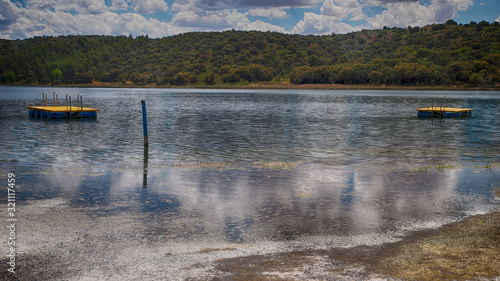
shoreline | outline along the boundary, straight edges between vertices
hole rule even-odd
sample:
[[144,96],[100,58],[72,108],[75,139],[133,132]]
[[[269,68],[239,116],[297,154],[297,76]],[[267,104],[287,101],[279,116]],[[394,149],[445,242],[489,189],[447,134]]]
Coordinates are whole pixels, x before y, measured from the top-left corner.
[[[172,220],[164,225],[153,216],[151,221],[139,213],[123,210],[124,204],[118,199],[115,204],[81,205],[80,199],[90,199],[86,196],[66,197],[59,192],[55,197],[47,196],[42,199],[34,199],[31,193],[27,201],[20,201],[19,251],[15,260],[19,261],[15,280],[49,279],[54,280],[97,280],[105,274],[107,280],[131,280],[139,278],[166,279],[172,276],[178,276],[177,280],[468,280],[482,278],[489,280],[498,280],[500,270],[497,266],[497,258],[500,254],[500,210],[498,206],[483,213],[472,214],[456,221],[423,228],[399,229],[371,237],[343,235],[305,236],[296,240],[266,240],[247,243],[213,240],[208,237],[192,240],[183,236],[183,231],[171,236],[164,232],[177,226],[188,230],[187,226],[196,225],[196,222],[182,217],[180,221]],[[128,179],[141,175],[143,171],[141,166],[114,167],[109,170],[69,167],[69,179],[88,178],[96,180],[85,183],[85,188],[101,181],[100,177],[125,175]],[[368,174],[386,175],[389,170],[406,179],[418,179],[419,175],[408,175],[413,172],[420,174],[420,180],[427,180],[455,166],[413,166],[378,167]],[[188,173],[196,170],[225,172],[235,167],[217,163],[211,165],[191,163],[193,165],[150,165],[148,172],[151,182],[164,177],[157,172],[169,168]],[[289,171],[290,166],[279,163],[256,163],[268,175]],[[31,173],[44,175],[63,174],[65,170],[41,168]],[[144,194],[164,190],[160,186],[150,185],[147,190],[132,188],[129,192]],[[487,174],[498,170],[496,165],[490,168],[472,165],[472,169]],[[4,268],[0,273],[1,280],[11,280],[12,274]],[[496,200],[500,200],[500,187],[495,185],[491,191]],[[299,189],[291,194],[308,201],[308,194],[298,194]],[[374,167],[367,166],[358,168],[366,172]],[[18,176],[24,174],[17,168],[12,170]],[[25,178],[19,183],[30,184]],[[2,256],[1,261],[6,265],[7,260]],[[88,270],[88,264],[92,264],[93,270]]]
[[500,88],[490,87],[468,87],[446,86],[406,86],[384,85],[354,85],[332,84],[304,84],[296,85],[289,82],[277,83],[257,83],[245,85],[241,84],[192,85],[180,86],[157,86],[153,84],[147,85],[137,85],[117,83],[98,83],[86,84],[72,84],[50,85],[19,85],[13,84],[7,85],[5,84],[0,86],[36,87],[49,87],[62,88],[66,87],[87,88],[127,88],[150,89],[260,89],[264,90],[266,89],[273,90],[278,89],[287,90],[376,90],[399,91],[500,91]]
[[[269,278],[294,278],[291,280],[299,280],[331,278],[347,278],[342,280],[459,280],[497,280],[500,276],[500,270],[497,259],[500,254],[500,209],[492,213],[470,216],[460,221],[447,224],[435,229],[428,229],[416,231],[402,237],[400,241],[372,246],[358,246],[351,248],[334,248],[322,250],[311,250],[293,251],[281,253],[224,259],[219,260],[216,267],[216,280],[230,279],[255,280],[265,280]],[[304,268],[310,271],[299,272]]]
[[[164,253],[165,249],[157,249],[161,254],[155,254],[156,258],[146,259],[153,264],[143,265],[154,269],[151,276],[168,278],[159,267],[168,260],[180,258],[188,263],[183,266],[174,266],[174,272],[179,272],[179,280],[451,280],[498,280],[500,273],[497,259],[500,254],[500,209],[492,213],[469,216],[460,221],[449,223],[434,229],[415,230],[403,236],[399,236],[399,241],[372,245],[363,245],[351,247],[333,247],[325,249],[298,249],[288,248],[275,252],[253,253],[244,251],[234,256],[231,252],[241,252],[234,248],[230,247],[220,248],[216,245],[211,248],[192,249],[195,252],[182,254]],[[74,259],[56,247],[55,252],[45,253],[22,253],[17,256],[19,263],[14,277],[5,267],[0,273],[0,280],[28,280],[41,279],[64,280],[77,280],[101,276],[99,272],[89,275],[79,275],[83,273],[88,274],[82,267],[68,264],[57,254],[61,254],[68,259]],[[108,280],[129,280],[122,275],[108,275]],[[187,262],[187,256],[198,256],[197,262]],[[8,259],[2,258],[2,263],[6,263]],[[54,209],[57,216],[60,210]],[[91,250],[87,255],[94,255]],[[98,260],[105,261],[99,256]]]

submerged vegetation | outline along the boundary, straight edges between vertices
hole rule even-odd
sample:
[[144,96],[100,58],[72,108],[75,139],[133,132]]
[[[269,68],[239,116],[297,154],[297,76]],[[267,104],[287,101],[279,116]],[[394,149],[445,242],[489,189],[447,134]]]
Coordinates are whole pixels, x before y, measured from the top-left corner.
[[0,84],[38,85],[110,83],[128,85],[147,85],[166,86],[232,84],[247,84],[259,82],[275,83],[290,82],[294,84],[333,84],[356,85],[451,86],[496,87],[500,84],[500,26],[498,22],[489,23],[484,21],[461,25],[450,19],[446,24],[434,24],[423,27],[385,28],[378,30],[364,30],[343,35],[311,36],[283,34],[274,32],[239,31],[187,33],[153,40],[147,36],[80,36],[38,37],[21,40],[0,40]]

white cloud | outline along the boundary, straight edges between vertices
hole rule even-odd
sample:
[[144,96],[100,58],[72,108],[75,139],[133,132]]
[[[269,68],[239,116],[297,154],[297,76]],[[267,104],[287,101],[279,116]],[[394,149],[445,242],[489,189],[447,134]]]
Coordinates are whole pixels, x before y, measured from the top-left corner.
[[499,16],[495,21],[500,23],[500,13]]
[[27,7],[34,8],[40,10],[54,9],[55,3],[54,1],[50,0],[27,0],[26,5]]
[[347,18],[351,15],[356,18],[362,18],[364,15],[362,11],[362,7],[357,0],[326,0],[320,9],[321,14],[327,16],[331,17],[331,19],[336,20],[343,20]]
[[278,8],[268,8],[264,9],[260,8],[258,9],[253,9],[249,10],[246,14],[248,14],[252,16],[256,16],[265,17],[272,19],[274,18],[279,19],[283,19],[289,17],[289,16],[285,10]]
[[168,6],[164,0],[132,0],[134,9],[135,12],[141,14],[149,14],[157,12],[164,12],[168,10]]
[[346,33],[354,31],[359,29],[352,26],[346,23],[337,20],[337,18],[335,17],[324,15],[320,15],[313,13],[308,12],[304,14],[304,19],[300,21],[292,30],[292,33],[304,34],[308,34],[325,35],[333,33]]
[[456,16],[457,12],[466,10],[473,4],[472,0],[432,0],[430,5],[425,5],[418,2],[401,2],[387,3],[382,6],[386,9],[383,13],[367,19],[368,24],[373,28],[380,28],[384,26],[396,26],[400,27],[415,26],[421,26],[434,23],[442,23]]
[[112,4],[110,8],[112,10],[127,10],[128,8],[128,2],[127,4],[126,0],[111,0],[111,4]]
[[103,13],[109,10],[108,6],[105,4],[104,0],[80,0],[76,1],[68,0],[27,0],[26,5],[27,9],[40,11],[41,10],[69,11],[74,11],[78,13],[89,13],[96,14]]
[[[256,9],[250,10],[245,13],[238,12],[236,9],[210,9],[205,7],[208,1],[184,0],[177,0],[172,6],[172,10],[174,14],[171,22],[173,26],[187,29],[191,31],[218,31],[231,29],[242,30],[275,31],[284,33],[288,32],[283,27],[275,25],[259,20],[251,22],[247,16],[252,15],[274,18],[284,18],[288,15],[282,9],[272,8],[267,11]],[[229,7],[229,3],[217,2],[211,6]]]
[[0,38],[23,38],[46,35],[53,36],[74,34],[87,35],[131,35],[135,36],[147,34],[151,37],[163,37],[187,31],[185,29],[174,27],[170,23],[162,22],[156,19],[147,19],[140,15],[133,13],[117,14],[109,11],[101,13],[81,13],[73,14],[61,11],[41,10],[21,8],[14,7],[15,10],[11,9],[13,14],[19,15],[16,20],[6,28],[0,31]]
[[283,33],[287,33],[287,32],[283,27],[274,25],[267,23],[264,22],[260,20],[257,20],[257,21],[249,23],[244,29],[247,30],[266,31],[270,31]]
[[[322,3],[324,0],[275,0],[271,1],[267,0],[240,0],[236,1],[232,0],[197,0],[189,2],[196,2],[196,6],[204,10],[209,10],[213,11],[217,10],[236,9],[270,9],[275,8],[284,9],[292,7],[295,8],[314,8],[318,3]],[[188,2],[186,1],[175,1],[178,2]]]
[[248,19],[245,15],[234,10],[224,9],[226,10],[206,10],[199,7],[197,1],[193,0],[182,0],[175,2],[172,6],[172,10],[174,13],[171,23],[176,26],[190,28],[193,30],[215,30],[238,29],[242,29],[251,22]]
[[153,38],[157,38],[180,33],[186,30],[176,28],[169,23],[162,22],[155,18],[147,19],[140,15],[132,13],[125,13],[127,14],[116,15],[109,23],[111,30],[110,29],[108,35],[117,34],[122,34],[126,35],[130,34],[134,36],[142,35],[146,34]]
[[5,0],[0,0],[0,32],[3,30],[8,29],[11,24],[15,23],[15,22],[19,16],[18,12],[17,12],[19,8],[13,4],[9,1]]
[[55,9],[55,11],[75,11],[78,13],[85,13],[98,14],[106,12],[110,9],[108,7],[103,0],[81,0],[77,1],[65,0],[59,0],[45,1],[37,0],[36,3],[40,6],[45,6],[46,8]]
[[292,33],[307,34],[315,34],[322,35],[334,33],[346,33],[362,29],[359,27],[355,27],[342,21],[347,19],[352,20],[361,20],[367,18],[362,11],[362,5],[356,0],[325,0],[319,10],[322,14],[317,14],[309,12],[304,13],[304,19],[298,22],[296,26],[293,28]]
[[[305,7],[313,11],[303,12],[303,17],[290,32],[301,34],[319,34],[346,33],[366,28],[381,28],[385,26],[422,26],[433,23],[444,22],[457,16],[458,12],[465,11],[473,4],[472,0],[430,0],[426,1],[416,0],[279,0],[275,1],[261,0],[177,0],[169,7],[165,0],[110,0],[107,7],[105,0],[25,0],[24,5],[20,2],[13,3],[8,0],[0,0],[0,38],[23,38],[42,35],[103,34],[109,35],[128,34],[136,35],[147,34],[152,37],[160,37],[190,31],[218,31],[231,29],[287,32],[283,27],[267,23],[266,19],[280,19],[289,24],[291,14],[295,15]],[[141,15],[171,11],[171,20],[166,22],[153,18],[147,19]],[[365,15],[364,10],[379,11],[380,7],[383,11],[369,17]],[[352,26],[350,21],[367,21],[359,26]],[[128,10],[133,9],[133,13],[116,13],[117,10]],[[262,20],[250,21],[249,16],[262,17]],[[500,21],[500,17],[495,21]]]

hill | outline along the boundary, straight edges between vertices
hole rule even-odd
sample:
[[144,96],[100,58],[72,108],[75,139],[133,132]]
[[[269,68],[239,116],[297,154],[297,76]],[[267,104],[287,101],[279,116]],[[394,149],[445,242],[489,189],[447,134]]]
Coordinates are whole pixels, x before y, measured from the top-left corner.
[[0,84],[40,85],[47,84],[74,84],[104,82],[143,85],[150,84],[165,85],[253,83],[263,81],[289,81],[295,84],[350,84],[429,86],[444,85],[497,87],[500,83],[500,24],[484,22],[460,25],[450,19],[447,23],[430,25],[424,27],[388,28],[377,30],[364,30],[343,35],[315,36],[291,35],[272,32],[239,31],[187,33],[153,40],[147,36],[80,36],[38,37],[21,40],[0,40]]

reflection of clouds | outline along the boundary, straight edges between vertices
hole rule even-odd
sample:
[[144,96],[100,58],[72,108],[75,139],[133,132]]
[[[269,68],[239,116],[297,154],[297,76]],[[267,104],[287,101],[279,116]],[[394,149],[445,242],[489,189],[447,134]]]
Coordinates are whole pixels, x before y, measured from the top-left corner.
[[450,211],[448,208],[449,202],[456,197],[455,189],[457,184],[455,177],[456,171],[450,170],[437,174],[408,176],[396,171],[369,173],[355,172],[355,186],[357,199],[354,203],[351,214],[351,220],[355,228],[367,231],[375,231],[380,228],[385,227],[389,227],[391,223],[395,223],[399,222],[404,224],[406,219],[441,219],[441,215],[446,216]]
[[[79,176],[83,170],[75,167],[65,167],[57,165],[52,165],[46,171],[44,179],[42,181],[46,182],[45,186],[42,188],[51,189],[56,193],[59,189],[63,189],[65,193],[71,196],[76,196],[79,190],[82,185],[83,177]],[[35,184],[41,184],[39,182]]]
[[[355,169],[314,165],[298,165],[289,170],[230,166],[219,169],[191,168],[187,169],[153,165],[149,172],[148,188],[142,188],[142,166],[117,169],[93,166],[75,168],[70,166],[40,168],[34,176],[40,185],[34,185],[34,189],[22,188],[24,199],[19,217],[23,226],[18,233],[20,241],[25,241],[20,252],[43,258],[59,257],[68,272],[82,272],[84,278],[120,269],[118,274],[137,277],[145,271],[165,276],[182,276],[188,278],[189,274],[221,258],[309,249],[327,249],[333,247],[349,247],[393,242],[399,233],[422,228],[436,227],[454,220],[458,214],[498,205],[490,190],[498,181],[498,170],[477,174],[472,170],[457,168],[416,173],[411,167],[359,167]],[[21,170],[15,174],[24,179]],[[49,190],[41,187],[54,184]],[[87,270],[90,263],[94,271]],[[83,198],[85,204],[77,204]],[[2,231],[1,238],[8,234]]]
[[328,235],[379,235],[399,227],[407,228],[413,224],[430,225],[426,222],[446,222],[476,208],[484,198],[470,196],[465,199],[456,189],[483,188],[466,185],[460,177],[463,170],[457,168],[441,170],[431,169],[427,172],[417,173],[409,166],[360,167],[352,169],[319,165],[300,165],[287,169],[268,169],[254,166],[226,167],[219,169],[197,168],[181,168],[153,165],[148,172],[148,187],[142,188],[142,167],[104,171],[99,167],[89,167],[76,172],[69,168],[55,171],[67,177],[55,177],[71,184],[56,184],[73,203],[82,199],[88,206],[99,208],[99,212],[112,214],[125,211],[141,218],[143,233],[157,237],[192,239],[206,236],[230,242],[240,242],[267,239],[287,240],[305,236]]
[[125,170],[120,173],[112,175],[110,191],[111,194],[119,194],[123,192],[137,187],[142,185],[142,174],[138,174],[136,170]]
[[404,225],[411,221],[441,220],[449,216],[455,216],[457,197],[456,188],[459,183],[456,177],[460,170],[431,171],[427,173],[413,175],[405,174],[398,170],[376,171],[359,169],[354,171],[338,170],[331,168],[284,170],[250,169],[232,170],[198,170],[192,171],[174,170],[169,172],[167,181],[170,189],[163,189],[158,192],[166,192],[178,198],[181,206],[180,212],[194,213],[204,232],[227,236],[228,228],[233,234],[252,239],[295,237],[306,235],[326,234],[357,235],[376,233],[398,225]]

